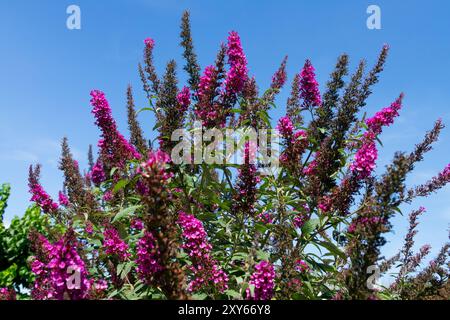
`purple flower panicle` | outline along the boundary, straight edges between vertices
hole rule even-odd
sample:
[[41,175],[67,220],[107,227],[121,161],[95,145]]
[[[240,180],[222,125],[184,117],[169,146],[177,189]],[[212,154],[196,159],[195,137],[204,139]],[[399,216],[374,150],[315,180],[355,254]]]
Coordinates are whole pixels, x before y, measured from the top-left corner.
[[61,206],[65,206],[65,207],[69,206],[69,201],[67,196],[61,191],[59,191],[58,195],[58,199],[59,203]]
[[88,273],[84,263],[77,251],[78,244],[73,232],[69,232],[52,245],[44,236],[40,237],[41,250],[43,253],[43,257],[35,258],[32,262],[31,268],[36,277],[32,293],[33,299],[44,300],[61,300],[65,299],[78,300],[87,298],[91,287],[91,282],[88,278]]
[[152,38],[148,37],[145,40],[144,38],[144,42],[145,46],[151,49],[153,49],[155,44],[155,42]]
[[373,117],[366,120],[366,123],[370,130],[376,135],[381,134],[383,126],[388,126],[394,123],[395,117],[399,116],[399,110],[401,109],[402,105],[403,94],[401,94],[397,100],[392,103],[389,107],[384,108],[380,111],[376,113]]
[[300,74],[300,98],[303,99],[303,107],[307,108],[315,106],[321,106],[321,98],[319,90],[319,85],[315,77],[315,70],[310,61],[311,60],[306,60],[303,68]]
[[348,228],[348,233],[355,233],[358,228],[365,228],[379,224],[384,224],[384,220],[380,217],[374,216],[372,217],[361,217],[357,218],[354,222],[352,222]]
[[103,234],[104,238],[103,246],[106,254],[110,255],[114,255],[121,261],[123,261],[130,257],[130,253],[128,251],[128,245],[121,239],[117,230],[111,227],[104,230]]
[[104,171],[103,166],[100,161],[97,161],[92,168],[90,173],[90,177],[95,185],[99,185],[104,181],[106,180],[106,176]]
[[57,211],[59,207],[57,203],[53,202],[52,198],[51,198],[40,184],[36,182],[37,183],[30,183],[29,186],[29,190],[32,195],[31,200],[31,201],[36,203],[45,213],[53,213]]
[[277,129],[284,138],[289,139],[292,137],[294,129],[294,127],[290,118],[288,117],[290,116],[285,116],[281,118],[280,119],[278,123],[277,128]]
[[4,287],[5,288],[0,288],[0,301],[4,300],[16,300],[16,293],[14,289],[12,289]]
[[211,65],[206,67],[202,76],[200,77],[197,94],[198,104],[194,111],[196,115],[202,122],[203,126],[214,126],[217,120],[219,114],[216,105],[213,100],[217,93],[216,91],[217,83],[217,71],[215,66]]
[[301,273],[305,273],[309,271],[310,269],[310,268],[306,262],[300,259],[296,261],[296,270]]
[[270,262],[266,261],[262,261],[255,266],[255,272],[251,275],[250,279],[249,284],[254,286],[254,290],[253,295],[248,287],[247,289],[247,299],[252,300],[269,300],[273,297],[275,282],[274,284],[275,275],[275,271],[273,266]]
[[191,96],[189,88],[185,86],[178,94],[177,96],[177,100],[180,106],[182,114],[183,113],[188,109],[188,108],[191,102]]
[[225,82],[225,90],[228,95],[239,94],[241,93],[248,78],[247,60],[242,48],[240,38],[237,32],[231,31],[228,37],[228,47],[227,49],[228,61],[230,68],[227,74]]
[[287,59],[287,55],[283,60],[281,65],[279,69],[276,71],[272,77],[271,86],[269,86],[273,89],[279,90],[283,87],[286,82],[287,78],[286,67]]
[[376,166],[376,160],[378,156],[376,146],[374,140],[368,139],[362,142],[364,143],[355,155],[354,160],[350,166],[350,170],[355,173],[356,173],[358,177],[362,179],[369,177]]
[[137,266],[136,270],[138,274],[139,278],[149,284],[157,273],[163,270],[163,268],[158,261],[160,252],[159,252],[156,246],[156,241],[152,233],[148,231],[145,231],[144,236],[139,239],[137,246],[137,257],[136,262]]
[[140,165],[137,171],[143,176],[147,178],[154,176],[160,176],[162,180],[166,181],[172,177],[172,173],[166,171],[166,166],[170,161],[170,156],[161,150],[155,151],[150,151],[148,155],[148,160]]
[[208,242],[206,232],[201,221],[194,217],[195,216],[181,211],[177,222],[183,230],[182,235],[185,240],[182,247],[189,256],[192,262],[192,266],[190,268],[194,275],[194,278],[189,285],[189,290],[195,292],[212,285],[218,290],[222,292],[228,288],[228,277],[225,272],[221,270],[216,260],[214,260],[211,256],[212,245]]
[[103,92],[98,90],[93,90],[90,94],[92,98],[90,101],[93,108],[92,112],[96,119],[96,125],[102,130],[102,138],[99,142],[99,146],[101,151],[103,161],[112,167],[123,168],[127,160],[138,159],[142,158],[135,149],[123,136],[118,130],[115,120],[112,116],[112,112]]

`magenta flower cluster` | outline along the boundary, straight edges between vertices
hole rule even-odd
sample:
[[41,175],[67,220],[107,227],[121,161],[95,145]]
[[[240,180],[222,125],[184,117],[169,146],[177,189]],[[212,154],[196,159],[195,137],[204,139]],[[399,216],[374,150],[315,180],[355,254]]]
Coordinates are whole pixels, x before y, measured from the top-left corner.
[[301,273],[305,273],[309,271],[310,269],[310,268],[306,262],[300,259],[296,261],[296,270]]
[[360,217],[355,220],[348,228],[348,233],[353,233],[360,227],[364,228],[379,224],[383,224],[384,220],[380,217],[375,216],[373,217]]
[[29,192],[30,192],[32,196],[30,201],[34,202],[46,213],[53,213],[57,211],[59,206],[52,199],[40,184],[36,182],[37,183],[30,183],[29,186]]
[[399,111],[402,107],[402,103],[403,94],[401,94],[399,98],[395,101],[388,107],[384,108],[376,113],[373,117],[366,120],[366,123],[370,130],[376,135],[381,134],[383,126],[388,126],[394,123],[395,117],[399,116]]
[[85,227],[85,232],[91,235],[91,233],[92,235],[94,231],[92,222],[88,221],[87,220]]
[[294,129],[294,127],[290,118],[288,117],[290,116],[285,116],[281,118],[280,117],[278,124],[276,128],[285,139],[289,139],[292,137]]
[[319,85],[315,77],[315,70],[310,61],[311,60],[306,60],[306,61],[300,75],[300,98],[303,99],[303,107],[306,108],[316,106],[321,106],[321,96],[319,90]]
[[182,247],[187,252],[189,256],[193,258],[198,259],[208,258],[212,247],[207,240],[207,234],[203,227],[203,225],[201,221],[197,219],[192,215],[181,211],[179,214],[178,223],[183,230],[183,236],[186,240]]
[[324,195],[318,204],[318,208],[324,213],[326,213],[330,211],[332,207],[332,199],[329,197]]
[[282,67],[286,65],[281,65],[283,66],[277,70],[272,77],[271,86],[271,88],[278,89],[278,90],[282,88],[286,82],[287,78],[286,68],[284,67]]
[[108,202],[112,201],[114,197],[114,195],[112,191],[110,190],[108,190],[104,192],[103,197],[102,196],[103,201]]
[[16,293],[14,289],[4,288],[0,288],[0,301],[11,300],[16,300]]
[[200,78],[198,88],[197,95],[199,103],[198,104],[194,111],[196,115],[202,122],[204,126],[214,125],[217,120],[218,112],[216,109],[216,105],[212,102],[216,94],[216,81],[217,73],[216,68],[212,65],[206,67],[203,74]]
[[225,88],[226,94],[232,95],[241,93],[248,78],[247,60],[242,47],[241,43],[240,38],[237,32],[231,31],[228,37],[228,47],[227,49],[228,61],[230,68],[227,74],[225,82]]
[[260,213],[256,217],[258,221],[264,224],[271,224],[273,221],[274,220],[272,214],[270,212],[264,211]]
[[317,151],[315,155],[315,158],[311,161],[309,163],[303,170],[303,173],[308,176],[314,175],[316,173],[317,167],[317,160],[315,159],[319,158],[320,154],[320,151]]
[[144,225],[143,221],[137,218],[133,218],[130,223],[130,228],[137,230],[142,230],[144,229]]
[[393,123],[395,118],[399,115],[399,111],[402,105],[403,94],[401,94],[397,100],[388,107],[383,109],[375,114],[375,116],[366,120],[369,130],[364,134],[361,148],[355,153],[354,161],[350,166],[351,171],[357,174],[358,177],[362,179],[369,177],[376,166],[377,150],[375,142],[376,138],[382,131],[383,126],[388,126]]
[[61,206],[65,206],[65,207],[69,206],[69,200],[67,196],[61,191],[59,191],[58,196],[58,201]]
[[277,129],[285,140],[286,144],[286,149],[282,153],[280,157],[280,162],[285,165],[291,164],[295,166],[297,165],[301,158],[301,156],[304,152],[308,145],[308,136],[306,131],[301,130],[294,132],[294,126],[289,116],[284,116],[278,121]]
[[294,226],[297,228],[302,228],[303,226],[309,218],[307,215],[302,212],[298,212],[294,217],[293,220]]
[[247,299],[252,300],[270,300],[274,293],[274,287],[275,271],[273,265],[269,262],[264,260],[254,266],[255,270],[254,273],[251,275],[249,283],[250,285],[254,286],[253,295],[249,287],[246,291]]
[[88,274],[84,262],[79,255],[77,251],[77,242],[73,234],[68,233],[52,245],[45,237],[41,236],[40,240],[44,257],[40,257],[42,261],[35,257],[32,263],[31,268],[36,277],[32,294],[33,298],[41,300],[53,299],[60,300],[66,299],[77,300],[87,298],[91,286],[91,282],[88,278]]
[[153,49],[155,44],[155,42],[152,38],[148,37],[149,38],[144,39],[144,42],[145,46],[151,49]]
[[99,185],[104,181],[106,180],[106,176],[102,165],[100,161],[97,161],[92,168],[90,173],[89,175],[95,185]]
[[291,141],[295,146],[300,147],[303,149],[307,147],[307,140],[308,136],[307,132],[303,130],[299,130],[294,133],[292,141]]
[[447,180],[450,179],[450,164],[448,164],[444,169],[443,171],[439,173],[438,178],[439,179],[443,180]]
[[123,261],[130,257],[130,253],[128,251],[128,245],[120,237],[118,232],[115,228],[111,227],[105,229],[103,233],[104,238],[103,245],[106,255],[113,255],[117,257],[121,261]]
[[[173,174],[167,171],[166,168],[167,164],[171,161],[170,156],[161,150],[155,151],[149,151],[147,161],[141,163],[137,169],[137,173],[146,178],[150,178],[157,177],[161,179],[161,182],[165,182],[173,176]],[[138,185],[139,190],[143,194],[147,194],[148,190],[147,186],[143,185]]]
[[181,110],[182,113],[186,112],[191,102],[191,96],[190,91],[188,87],[184,86],[182,90],[179,92],[177,96],[177,100],[180,106]]
[[137,256],[136,263],[137,265],[136,270],[138,274],[140,279],[148,283],[152,280],[155,274],[163,270],[162,267],[158,261],[160,253],[156,247],[156,241],[152,233],[146,230],[144,234],[139,240],[137,246]]
[[377,149],[375,143],[373,139],[367,139],[360,148],[357,152],[354,157],[354,161],[350,164],[350,170],[355,173],[356,173],[359,178],[367,178],[372,172],[376,166],[376,160],[378,156]]
[[296,213],[293,219],[293,223],[296,228],[302,228],[305,223],[310,219],[310,209],[308,205],[306,204],[304,204],[302,205],[303,209],[302,211]]
[[221,270],[216,260],[214,260],[211,256],[212,245],[207,241],[207,234],[203,227],[203,223],[192,215],[181,211],[177,222],[183,230],[182,235],[185,240],[182,247],[189,256],[192,262],[192,266],[190,268],[194,275],[193,281],[189,284],[189,290],[194,292],[202,289],[212,284],[217,290],[222,291],[226,290],[228,287],[228,277],[225,272]]
[[102,130],[102,138],[98,144],[101,150],[103,160],[113,167],[123,168],[127,160],[136,159],[140,159],[141,157],[139,153],[135,149],[123,136],[118,130],[116,123],[112,115],[111,109],[108,102],[105,97],[104,93],[98,90],[93,90],[91,93],[91,104],[93,108],[92,112],[96,119],[96,125]]
[[254,144],[246,143],[244,147],[244,163],[238,171],[238,180],[237,184],[236,189],[235,201],[233,205],[234,211],[240,211],[244,212],[248,214],[252,214],[254,210],[254,205],[257,199],[257,190],[256,186],[261,180],[261,179],[258,173],[258,170],[255,164],[256,158],[256,147]]

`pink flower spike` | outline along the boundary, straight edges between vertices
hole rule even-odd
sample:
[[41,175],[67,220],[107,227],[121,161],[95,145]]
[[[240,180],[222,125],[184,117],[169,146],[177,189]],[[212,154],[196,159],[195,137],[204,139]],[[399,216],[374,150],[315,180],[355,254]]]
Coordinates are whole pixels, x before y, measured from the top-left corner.
[[376,166],[375,162],[378,156],[376,146],[374,141],[370,139],[365,139],[361,147],[355,155],[353,163],[350,166],[350,170],[356,174],[359,178],[363,179],[369,177]]
[[401,94],[397,100],[392,103],[389,107],[384,108],[380,111],[376,113],[373,117],[366,120],[366,123],[370,131],[374,133],[375,135],[379,135],[382,131],[383,126],[389,126],[394,123],[394,119],[399,115],[399,110],[401,109],[402,105],[403,94]]
[[237,32],[231,31],[228,38],[228,47],[227,52],[228,58],[228,62],[230,66],[225,82],[225,89],[228,95],[239,94],[243,91],[244,85],[248,78],[247,62],[246,57],[243,51],[241,43],[240,38]]
[[183,113],[187,110],[191,102],[190,96],[191,96],[189,88],[185,86],[178,94],[177,96],[177,100],[180,105],[181,109]]
[[69,206],[69,201],[67,197],[63,192],[59,191],[58,198],[59,203],[61,206],[65,206],[65,207]]
[[316,106],[316,107],[321,105],[321,98],[319,90],[319,85],[315,78],[315,70],[310,61],[311,60],[306,60],[305,64],[300,74],[301,79],[300,80],[300,98],[303,99],[303,107],[306,108]]
[[148,37],[149,38],[144,39],[144,42],[145,46],[151,49],[153,49],[155,44],[155,42],[152,38]]
[[250,279],[249,284],[254,286],[254,292],[252,296],[251,291],[248,287],[246,292],[248,300],[270,300],[273,296],[275,273],[274,267],[270,262],[266,261],[262,261],[255,266],[255,272],[251,275]]

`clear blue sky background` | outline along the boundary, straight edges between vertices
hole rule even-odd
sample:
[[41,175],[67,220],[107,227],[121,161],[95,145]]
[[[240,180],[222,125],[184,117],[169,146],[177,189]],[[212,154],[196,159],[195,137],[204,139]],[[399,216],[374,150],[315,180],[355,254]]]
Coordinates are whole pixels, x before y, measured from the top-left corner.
[[[12,183],[12,194],[6,216],[7,220],[23,213],[28,204],[27,171],[29,163],[43,164],[42,183],[54,197],[61,188],[62,174],[57,169],[60,138],[67,136],[76,158],[85,166],[88,144],[96,144],[99,133],[90,114],[89,91],[94,88],[105,90],[121,129],[126,134],[125,91],[128,82],[133,85],[138,106],[143,106],[144,101],[136,66],[141,57],[144,38],[150,36],[156,40],[155,59],[160,73],[169,59],[178,59],[181,84],[185,80],[179,44],[179,21],[184,8],[191,11],[194,42],[202,67],[212,63],[220,42],[225,41],[228,31],[236,30],[240,33],[251,71],[259,82],[260,88],[265,89],[284,55],[289,54],[289,80],[301,67],[305,59],[310,58],[316,68],[319,82],[323,88],[339,54],[345,52],[350,55],[352,70],[360,58],[367,58],[369,65],[373,64],[382,45],[387,42],[392,48],[385,71],[368,102],[367,113],[372,114],[395,99],[402,90],[406,93],[405,106],[396,124],[383,133],[384,147],[380,150],[379,173],[397,150],[410,151],[439,116],[450,125],[450,64],[449,19],[450,5],[448,1],[286,1],[163,1],[141,0],[115,1],[21,1],[4,1],[0,2],[0,109],[0,182]],[[450,216],[450,188],[447,187],[431,198],[418,201],[413,208],[423,205],[429,210],[422,218],[417,243],[431,243],[434,254],[447,238]],[[432,152],[409,179],[410,184],[425,182],[449,163],[450,128],[447,128]],[[390,243],[385,250],[386,255],[394,253],[405,232],[407,216],[394,218],[396,233],[389,236]],[[380,5],[382,13],[382,30],[369,30],[366,26],[366,7],[371,4]],[[71,3],[81,6],[82,30],[66,29],[66,9]],[[284,114],[287,89],[278,98],[279,107],[272,115],[275,119]],[[153,122],[149,113],[143,113],[139,118],[149,136]]]

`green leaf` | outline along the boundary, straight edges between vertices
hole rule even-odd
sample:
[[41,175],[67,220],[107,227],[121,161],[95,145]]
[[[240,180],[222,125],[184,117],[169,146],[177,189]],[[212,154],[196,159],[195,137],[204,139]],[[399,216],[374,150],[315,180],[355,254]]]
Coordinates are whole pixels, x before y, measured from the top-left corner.
[[117,267],[117,275],[120,275],[122,272],[126,264],[127,263],[120,263]]
[[241,294],[238,292],[234,290],[230,289],[228,290],[226,290],[225,293],[226,294],[229,296],[230,296],[235,299],[239,299],[242,298]]
[[270,117],[266,111],[260,111],[258,114],[262,121],[266,123],[266,124],[270,126]]
[[260,250],[257,253],[257,258],[260,260],[268,260],[270,256],[271,255],[267,252]]
[[243,252],[238,252],[236,253],[235,253],[231,259],[232,261],[237,260],[245,260],[248,256],[248,254]]
[[115,290],[111,292],[108,296],[108,298],[112,298],[120,293],[121,290],[122,292],[122,288],[120,291],[116,289]]
[[399,207],[394,207],[393,210],[397,212],[402,216],[403,216],[403,213]]
[[330,242],[322,241],[318,243],[325,248],[333,254],[342,258],[343,259],[347,259],[347,258],[344,252],[343,252],[334,244]]
[[312,299],[314,299],[314,291],[312,286],[310,282],[309,281],[305,281],[303,284],[304,286],[305,284],[308,290],[309,296]]
[[113,193],[117,193],[118,191],[122,189],[127,185],[129,181],[126,179],[122,179],[118,181],[115,185],[113,189]]
[[148,111],[154,111],[154,109],[149,107],[144,107],[140,109],[137,111],[137,114],[141,113],[139,112]]
[[100,239],[93,239],[92,238],[91,243],[99,247],[103,246],[102,245],[102,243]]
[[261,233],[262,234],[263,234],[269,229],[268,226],[261,223],[256,223],[255,225],[255,229]]
[[319,223],[319,219],[310,219],[305,223],[301,229],[302,230],[302,234],[308,235],[312,233],[315,229]]
[[117,167],[113,167],[110,172],[110,176],[111,178],[118,169]]
[[377,135],[376,138],[376,139],[381,146],[383,147],[383,143],[382,142],[378,137]]
[[113,219],[112,222],[113,223],[119,220],[124,217],[131,215],[138,209],[142,207],[141,205],[136,205],[124,209],[117,213]]
[[192,295],[192,299],[195,300],[205,300],[208,296],[207,294],[203,293],[200,293]]
[[253,298],[254,296],[255,285],[253,284],[249,284],[249,287],[248,287],[250,291],[250,294]]
[[121,279],[124,279],[128,274],[131,271],[132,267],[136,264],[132,261],[125,263],[121,273],[120,276]]

